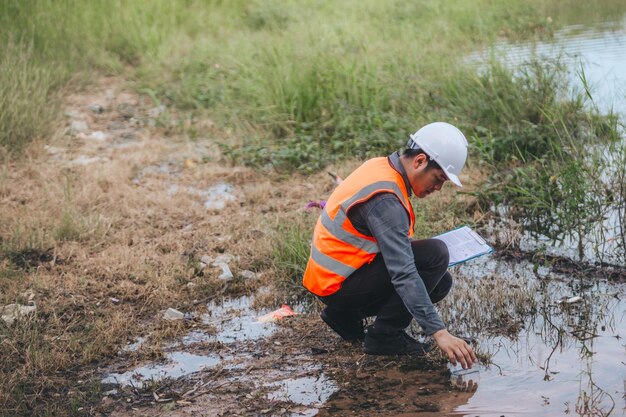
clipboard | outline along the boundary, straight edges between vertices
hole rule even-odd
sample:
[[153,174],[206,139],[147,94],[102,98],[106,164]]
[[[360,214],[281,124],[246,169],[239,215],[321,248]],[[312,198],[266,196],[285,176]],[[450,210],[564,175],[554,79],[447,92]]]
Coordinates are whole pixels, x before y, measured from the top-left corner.
[[489,245],[483,237],[466,225],[433,237],[433,238],[442,240],[448,248],[450,256],[448,267],[462,263],[480,256],[494,252],[493,248]]

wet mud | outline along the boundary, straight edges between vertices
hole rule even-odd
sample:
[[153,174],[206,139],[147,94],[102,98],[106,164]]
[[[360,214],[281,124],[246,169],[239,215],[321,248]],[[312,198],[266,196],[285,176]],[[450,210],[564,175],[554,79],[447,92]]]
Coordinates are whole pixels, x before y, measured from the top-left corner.
[[[476,340],[481,363],[472,373],[451,367],[436,351],[427,358],[395,357],[374,357],[363,354],[360,347],[344,342],[321,322],[315,301],[291,306],[300,314],[271,323],[258,323],[255,319],[281,305],[256,309],[255,299],[268,291],[231,277],[221,281],[222,293],[242,296],[194,300],[194,305],[205,305],[205,314],[183,318],[197,325],[184,334],[164,339],[154,362],[136,362],[135,352],[144,348],[149,333],[120,350],[117,362],[99,371],[105,394],[97,408],[100,415],[123,416],[245,416],[254,415],[277,416],[430,416],[623,415],[625,410],[626,364],[626,311],[623,272],[616,278],[602,265],[592,270],[575,263],[558,263],[553,257],[542,260],[516,254],[505,257],[484,257],[454,268],[455,286],[446,303],[440,306],[453,333],[466,335]],[[126,124],[109,126],[107,136],[93,135],[80,137],[82,145],[67,151],[67,156],[50,149],[50,160],[62,163],[97,165],[113,161],[136,166],[130,181],[140,190],[159,199],[192,199],[192,207],[205,209],[217,219],[223,209],[243,203],[233,197],[235,187],[256,187],[214,163],[215,178],[195,188],[196,178],[192,176],[193,160],[217,158],[211,149],[189,149],[175,153],[167,142],[159,143],[168,157],[133,156],[131,149],[149,147],[143,131],[130,123],[135,116],[130,115]],[[224,252],[230,233],[216,219],[211,238],[216,242],[213,255]],[[188,284],[198,285],[205,272],[197,268]],[[180,226],[185,233],[200,227],[187,219]],[[268,202],[266,210],[281,210],[280,203]],[[26,254],[24,263],[48,254]],[[137,118],[144,128],[151,120]],[[417,327],[413,329],[415,337],[422,338]]]
[[[486,284],[494,275],[506,282],[504,275],[511,274],[510,286],[518,285],[512,277],[533,282],[534,313],[516,317],[520,324],[506,334],[500,329],[474,334],[483,361],[471,371],[453,368],[436,352],[425,358],[371,356],[363,354],[360,347],[343,341],[323,324],[315,312],[317,306],[297,306],[301,314],[272,323],[259,324],[254,319],[268,310],[252,310],[253,297],[242,297],[211,305],[212,314],[202,318],[218,328],[214,335],[189,334],[170,349],[195,352],[187,359],[193,364],[203,355],[208,362],[201,371],[188,368],[186,377],[173,374],[159,381],[147,380],[133,388],[122,386],[108,397],[109,411],[115,416],[160,414],[170,416],[257,415],[314,416],[394,415],[403,416],[501,416],[622,415],[624,411],[624,384],[626,380],[626,304],[622,301],[625,285],[569,276],[524,262],[513,263],[492,257],[473,261],[455,269],[457,298],[462,299],[470,286]],[[494,293],[493,298],[514,296],[513,290],[503,294]],[[479,326],[487,325],[480,316],[475,318]],[[187,365],[171,363],[163,368]],[[473,332],[468,327],[458,331]],[[151,379],[155,373],[146,373]]]

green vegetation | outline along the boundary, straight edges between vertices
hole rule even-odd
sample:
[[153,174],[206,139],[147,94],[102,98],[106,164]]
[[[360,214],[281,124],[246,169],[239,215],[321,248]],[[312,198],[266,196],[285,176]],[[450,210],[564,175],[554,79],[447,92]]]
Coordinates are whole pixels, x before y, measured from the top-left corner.
[[313,213],[305,213],[305,215],[276,228],[275,233],[276,235],[273,240],[275,242],[272,256],[278,276],[276,280],[277,288],[289,295],[298,297],[308,294],[302,285],[302,278],[310,252],[311,232],[314,226],[314,222],[316,217]]
[[103,73],[120,72],[129,65],[135,66],[155,55],[160,45],[184,27],[190,30],[199,28],[200,20],[194,26],[193,19],[202,19],[184,6],[184,2],[155,1],[135,2],[116,0],[108,2],[50,1],[27,0],[18,2],[0,1],[0,41],[3,46],[0,50],[0,82],[3,87],[0,93],[0,146],[11,152],[19,151],[33,139],[51,137],[50,123],[59,116],[60,110],[56,98],[59,90],[72,81],[89,80],[94,69]]
[[441,4],[433,0],[414,5],[399,1],[243,1],[116,1],[104,3],[26,0],[0,3],[0,40],[5,47],[0,52],[1,82],[12,87],[0,92],[0,145],[14,152],[36,137],[45,137],[49,123],[58,112],[53,100],[58,90],[70,80],[90,78],[94,69],[102,73],[124,73],[151,87],[172,106],[207,111],[225,126],[248,126],[258,139],[258,146],[299,145],[303,150],[277,157],[264,156],[255,162],[271,162],[281,166],[314,169],[335,154],[352,154],[352,145],[364,145],[361,155],[376,151],[426,118],[416,87],[421,80],[440,75],[457,62],[459,52],[505,33],[512,38],[543,35],[551,31],[540,1],[533,5],[523,2],[496,4],[485,0],[469,4],[459,0]]
[[615,225],[604,222],[611,211],[624,206],[624,197],[619,193],[624,164],[615,164],[624,153],[624,144],[620,139],[620,126],[618,118],[614,114],[602,115],[595,107],[583,73],[581,79],[584,88],[577,93],[569,94],[570,86],[559,62],[534,61],[514,71],[494,63],[479,75],[474,72],[462,72],[443,85],[434,104],[459,117],[467,132],[471,132],[476,156],[490,176],[476,194],[485,212],[494,206],[503,205],[507,210],[507,215],[521,221],[529,232],[546,236],[556,241],[574,239],[580,260],[585,256],[585,246],[593,242],[600,243],[591,251],[601,259],[605,253],[603,242],[615,237]]
[[[589,5],[574,1],[425,0],[420,2],[367,0],[112,0],[100,3],[69,0],[0,0],[0,153],[9,162],[35,140],[49,141],[63,119],[60,97],[105,75],[120,76],[156,104],[172,109],[160,116],[157,125],[178,125],[176,133],[197,140],[219,141],[226,156],[236,162],[285,173],[318,171],[330,163],[388,153],[403,145],[409,132],[431,120],[453,121],[467,133],[472,149],[471,167],[488,177],[473,193],[484,211],[503,206],[529,230],[559,240],[576,239],[581,257],[592,241],[601,256],[609,239],[626,255],[626,150],[618,138],[619,120],[595,111],[587,89],[572,95],[558,62],[533,62],[514,71],[494,63],[479,71],[466,57],[469,52],[489,45],[499,37],[517,40],[549,38],[559,26],[578,22],[574,10],[601,22],[624,13],[623,1],[605,0]],[[216,285],[198,274],[196,255],[209,250],[208,245],[179,258],[181,238],[173,233],[192,221],[167,215],[162,205],[148,210],[138,203],[132,212],[150,214],[137,220],[124,210],[106,221],[97,212],[126,202],[95,207],[95,199],[47,191],[43,190],[55,179],[11,201],[15,220],[0,236],[0,289],[2,305],[21,300],[24,288],[34,288],[42,299],[37,314],[17,329],[0,323],[0,338],[6,348],[1,375],[8,376],[0,387],[1,415],[89,415],[100,386],[68,387],[106,359],[159,309],[174,300],[186,303],[216,293]],[[272,261],[277,273],[276,286],[290,294],[305,294],[299,282],[308,256],[314,213],[283,221],[276,231]],[[416,236],[428,236],[471,220],[469,197],[443,191],[444,198],[421,203],[416,222]],[[9,198],[38,168],[23,168],[14,176],[10,162],[0,168],[0,198]],[[604,220],[612,212],[621,234],[608,234]],[[129,178],[105,180],[111,190]],[[179,294],[182,283],[193,283],[195,290]],[[124,299],[122,305],[108,306],[109,297]],[[52,263],[66,268],[58,277]],[[102,196],[94,186],[88,187],[94,196]],[[133,316],[140,305],[143,316]],[[516,307],[510,315],[525,313]],[[151,229],[137,234],[139,227]]]

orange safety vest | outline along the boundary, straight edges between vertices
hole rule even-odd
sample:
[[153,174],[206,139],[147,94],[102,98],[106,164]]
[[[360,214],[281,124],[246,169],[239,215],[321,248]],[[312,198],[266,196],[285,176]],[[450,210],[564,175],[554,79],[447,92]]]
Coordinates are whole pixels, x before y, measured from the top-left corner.
[[367,161],[346,178],[334,191],[328,200],[315,226],[311,251],[303,279],[303,285],[311,292],[319,296],[327,296],[339,290],[343,281],[351,274],[365,264],[371,262],[380,250],[375,238],[364,235],[355,229],[348,217],[348,212],[354,205],[367,201],[376,194],[388,192],[396,195],[406,210],[410,218],[408,237],[412,237],[415,220],[413,211],[402,175],[394,169],[387,157],[379,157]]

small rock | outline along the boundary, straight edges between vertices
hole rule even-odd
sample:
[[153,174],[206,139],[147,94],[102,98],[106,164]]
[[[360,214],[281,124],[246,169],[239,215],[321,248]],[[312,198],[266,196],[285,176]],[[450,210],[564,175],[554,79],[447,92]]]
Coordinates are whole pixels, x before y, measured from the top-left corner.
[[252,272],[254,271],[246,270],[244,270],[240,272],[240,276],[245,279],[252,279],[256,278],[256,273]]
[[223,280],[227,281],[232,280],[234,276],[233,275],[227,263],[220,263],[216,266],[218,266],[222,269],[222,273],[217,277],[221,280]]
[[147,113],[148,117],[152,118],[156,118],[162,114],[165,110],[167,108],[163,105],[161,105],[148,110]]
[[119,299],[114,297],[110,297],[110,301],[115,304],[117,304],[121,301]]
[[13,324],[18,318],[25,317],[30,315],[36,311],[36,305],[29,305],[12,304],[4,306],[1,310],[1,319],[6,322],[9,326]]
[[189,288],[193,288],[197,286],[197,284],[193,282],[189,282],[185,285]]
[[88,106],[88,108],[89,110],[96,114],[99,114],[104,112],[105,110],[104,106],[98,103],[93,103]]
[[201,262],[207,264],[211,264],[212,260],[210,256],[206,255],[205,255],[201,257]]
[[182,320],[185,316],[184,313],[181,312],[173,308],[169,308],[164,312],[163,317],[164,319],[170,321]]
[[234,260],[234,256],[229,254],[223,253],[225,254],[221,254],[216,257],[213,263],[214,266],[219,266],[219,264],[224,263],[229,263]]
[[204,204],[204,208],[211,210],[221,210],[225,208],[228,203],[236,201],[237,199],[233,193],[233,188],[231,185],[224,183],[220,183],[207,189],[203,194],[206,198]]
[[101,131],[95,131],[93,132],[87,136],[87,139],[94,141],[96,141],[101,142],[106,140],[108,136],[107,134]]
[[86,122],[82,120],[73,120],[70,125],[70,129],[73,134],[82,133],[87,132],[88,128],[87,122]]
[[46,145],[44,145],[44,148],[49,155],[56,155],[64,152],[64,149],[63,148]]
[[89,165],[97,162],[106,161],[106,159],[101,157],[89,157],[82,155],[72,160],[69,164],[75,166],[80,166]]

